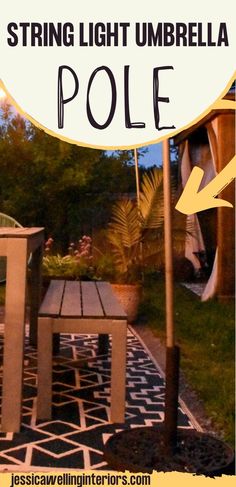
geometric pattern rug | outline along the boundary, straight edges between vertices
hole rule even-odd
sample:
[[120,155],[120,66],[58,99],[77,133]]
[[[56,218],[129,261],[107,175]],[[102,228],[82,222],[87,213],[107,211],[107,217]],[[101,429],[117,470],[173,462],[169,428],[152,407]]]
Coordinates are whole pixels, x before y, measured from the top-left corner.
[[[164,421],[164,380],[163,375],[157,364],[150,355],[145,346],[135,334],[133,330],[128,329],[127,354],[126,412],[125,424],[113,424],[109,422],[110,402],[110,372],[111,360],[110,353],[102,356],[97,356],[97,335],[61,335],[60,353],[54,358],[53,373],[53,411],[52,420],[36,422],[37,368],[37,351],[26,343],[25,350],[24,384],[23,393],[22,424],[20,433],[0,433],[0,470],[13,470],[78,469],[106,469],[106,464],[103,459],[103,447],[109,437],[116,432],[130,428],[156,424]],[[178,424],[180,428],[199,428],[184,404],[180,401],[178,413]],[[0,338],[0,350],[3,346],[3,334]]]

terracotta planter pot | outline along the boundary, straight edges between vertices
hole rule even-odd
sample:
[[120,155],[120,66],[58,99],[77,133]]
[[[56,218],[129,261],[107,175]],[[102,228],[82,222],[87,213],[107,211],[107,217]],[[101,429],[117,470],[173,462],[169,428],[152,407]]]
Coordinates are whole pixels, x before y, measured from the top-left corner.
[[142,293],[142,286],[139,284],[112,284],[112,288],[114,292],[124,309],[127,314],[127,320],[130,324],[134,322],[137,318],[138,312],[138,307],[141,299]]

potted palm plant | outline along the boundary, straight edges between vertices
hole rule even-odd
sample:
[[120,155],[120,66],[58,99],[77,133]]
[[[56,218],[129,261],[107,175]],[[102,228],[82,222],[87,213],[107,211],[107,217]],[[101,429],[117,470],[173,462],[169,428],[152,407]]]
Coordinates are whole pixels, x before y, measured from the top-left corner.
[[161,169],[156,168],[149,173],[144,175],[141,184],[139,207],[133,199],[124,199],[117,201],[113,207],[112,216],[107,235],[114,257],[114,262],[116,274],[113,286],[114,291],[122,303],[128,315],[128,322],[135,321],[142,290],[142,283],[144,271],[148,263],[158,264],[162,261],[163,247],[163,233],[164,211],[163,188],[163,178]]

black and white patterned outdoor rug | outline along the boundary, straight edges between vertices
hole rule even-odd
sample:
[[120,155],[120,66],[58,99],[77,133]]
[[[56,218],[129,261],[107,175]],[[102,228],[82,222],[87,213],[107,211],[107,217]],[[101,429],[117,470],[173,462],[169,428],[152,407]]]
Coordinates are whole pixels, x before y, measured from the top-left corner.
[[[127,366],[126,420],[125,425],[109,423],[110,389],[110,356],[97,356],[97,335],[62,335],[60,352],[54,363],[53,391],[53,420],[41,422],[36,422],[37,364],[37,351],[26,344],[22,427],[20,434],[0,433],[0,470],[6,470],[55,469],[59,468],[66,469],[106,469],[106,464],[103,459],[103,446],[111,434],[125,428],[140,427],[148,425],[154,425],[163,421],[164,417],[164,382],[162,373],[158,366],[150,355],[144,345],[130,329],[128,333]],[[199,428],[184,404],[180,400],[179,411],[179,426],[185,428]],[[0,348],[2,349],[3,334],[0,336]]]

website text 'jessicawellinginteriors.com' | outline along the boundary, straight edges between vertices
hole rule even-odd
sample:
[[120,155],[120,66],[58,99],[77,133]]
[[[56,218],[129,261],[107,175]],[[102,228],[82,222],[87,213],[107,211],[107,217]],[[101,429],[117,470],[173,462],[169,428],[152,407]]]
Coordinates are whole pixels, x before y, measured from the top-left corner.
[[151,476],[147,474],[128,475],[124,473],[120,474],[115,474],[111,473],[101,474],[94,473],[88,474],[83,473],[81,474],[72,474],[68,473],[58,474],[28,473],[26,474],[12,474],[10,487],[21,486],[55,486],[76,487],[99,486],[118,486],[116,487],[125,486],[151,486]]

